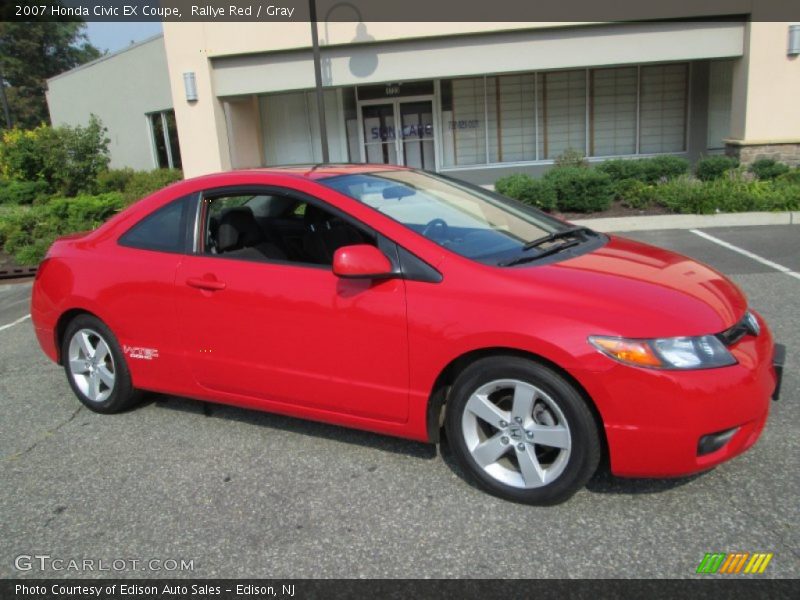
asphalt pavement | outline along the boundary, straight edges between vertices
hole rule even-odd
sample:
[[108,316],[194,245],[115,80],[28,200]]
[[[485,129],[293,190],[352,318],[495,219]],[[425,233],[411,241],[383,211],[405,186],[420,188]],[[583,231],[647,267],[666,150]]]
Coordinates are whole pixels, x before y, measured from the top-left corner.
[[[788,349],[782,399],[775,403],[762,439],[749,452],[705,474],[677,480],[624,480],[601,472],[568,503],[543,509],[498,500],[465,483],[448,449],[279,416],[153,395],[142,407],[121,415],[101,416],[80,408],[60,368],[46,360],[35,341],[30,320],[2,329],[27,314],[30,284],[0,286],[0,525],[0,577],[384,577],[474,577],[527,578],[550,577],[691,577],[706,552],[771,552],[775,555],[762,577],[800,577],[798,431],[800,424],[800,320],[800,279],[686,230],[634,232],[629,236],[698,258],[729,275],[745,292]],[[767,226],[708,229],[707,234],[800,273],[800,226]],[[15,569],[19,555],[95,561],[93,570]],[[168,571],[170,560],[191,562],[192,570]],[[141,561],[118,572],[110,567],[114,560]],[[101,559],[110,570],[98,571]]]

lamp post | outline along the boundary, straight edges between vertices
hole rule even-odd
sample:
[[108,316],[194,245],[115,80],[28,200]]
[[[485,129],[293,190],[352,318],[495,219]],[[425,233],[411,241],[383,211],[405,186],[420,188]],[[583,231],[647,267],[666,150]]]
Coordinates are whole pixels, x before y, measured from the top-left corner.
[[316,4],[315,0],[309,0],[310,19],[315,77],[316,95],[319,120],[320,138],[322,149],[322,163],[329,163],[329,153],[326,124],[324,100],[324,96],[322,87],[321,66],[320,52],[318,36],[316,9]]

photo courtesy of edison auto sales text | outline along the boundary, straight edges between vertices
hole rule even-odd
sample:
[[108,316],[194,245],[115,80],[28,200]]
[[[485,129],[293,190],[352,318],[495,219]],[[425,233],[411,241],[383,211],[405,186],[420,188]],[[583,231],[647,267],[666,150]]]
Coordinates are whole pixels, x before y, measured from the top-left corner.
[[239,584],[225,588],[219,585],[194,584],[188,585],[177,585],[173,584],[157,585],[121,584],[97,585],[59,584],[43,585],[34,585],[16,584],[14,588],[16,596],[42,596],[46,595],[61,596],[101,597],[114,595],[125,596],[183,596],[188,595],[207,596],[220,595],[224,592],[238,596],[271,597],[295,597],[296,589],[294,584],[283,585],[279,587],[272,585],[261,586],[250,584]]

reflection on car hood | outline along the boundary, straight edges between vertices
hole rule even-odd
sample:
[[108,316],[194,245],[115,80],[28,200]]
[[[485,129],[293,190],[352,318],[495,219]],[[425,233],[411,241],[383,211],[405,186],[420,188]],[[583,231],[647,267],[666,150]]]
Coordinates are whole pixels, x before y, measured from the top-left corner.
[[599,324],[622,335],[649,337],[683,335],[697,335],[721,332],[735,323],[747,308],[746,298],[730,280],[710,267],[679,254],[616,236],[609,236],[609,242],[601,248],[574,258],[532,269],[508,269],[525,278],[530,277],[552,291],[558,290],[558,297],[569,304],[593,310]]

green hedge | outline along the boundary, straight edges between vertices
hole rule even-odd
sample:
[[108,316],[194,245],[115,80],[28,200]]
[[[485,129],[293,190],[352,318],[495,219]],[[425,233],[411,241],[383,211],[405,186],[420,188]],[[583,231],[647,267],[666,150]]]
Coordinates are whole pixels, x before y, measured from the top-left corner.
[[41,180],[31,181],[14,181],[0,180],[0,204],[18,205],[27,204],[32,204],[49,198],[49,187],[47,183]]
[[759,179],[764,180],[770,180],[775,179],[789,172],[791,168],[787,165],[776,161],[772,159],[762,159],[755,161],[750,165],[749,170],[752,173]]
[[542,179],[535,179],[525,174],[515,174],[495,181],[495,190],[499,193],[518,200],[546,211],[553,211],[556,207],[556,191],[550,182]]
[[11,207],[2,213],[0,220],[0,244],[5,252],[13,256],[18,263],[24,265],[37,264],[43,257],[50,244],[59,236],[74,232],[94,229],[126,205],[123,196],[119,191],[95,196],[85,195],[72,198],[54,198],[45,204],[28,207]]
[[703,181],[709,181],[720,178],[729,173],[739,165],[738,159],[723,155],[705,157],[699,160],[695,166],[695,174],[697,178]]
[[596,170],[608,175],[614,183],[627,179],[633,179],[648,183],[655,183],[676,178],[689,172],[689,161],[681,157],[667,155],[649,158],[637,159],[615,159],[607,160],[597,166]]
[[723,178],[704,182],[685,177],[663,183],[654,188],[655,200],[675,212],[683,213],[706,214],[721,212],[796,210],[800,209],[800,186],[782,181],[766,181],[752,180],[740,177]]
[[567,167],[549,170],[543,179],[554,187],[556,195],[556,203],[559,210],[571,212],[595,212],[604,210],[608,208],[613,197],[612,180],[608,175],[595,169],[591,169],[579,167]]

